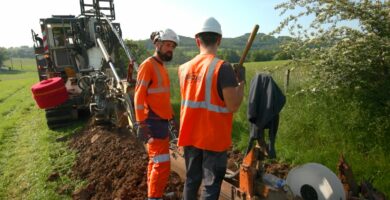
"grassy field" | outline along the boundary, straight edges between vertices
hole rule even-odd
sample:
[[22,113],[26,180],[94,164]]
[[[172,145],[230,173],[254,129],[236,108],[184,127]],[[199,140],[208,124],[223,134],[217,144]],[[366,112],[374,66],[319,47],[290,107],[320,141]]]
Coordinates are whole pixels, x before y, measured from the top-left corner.
[[35,59],[25,58],[12,58],[12,61],[11,59],[7,60],[3,63],[4,65],[13,69],[14,70],[30,71],[34,71],[36,70],[36,66]]
[[[28,60],[25,59],[22,61],[30,64],[23,66],[23,70],[4,71],[0,71],[0,114],[1,118],[0,123],[0,199],[70,199],[69,192],[63,189],[66,187],[76,187],[79,183],[71,180],[66,176],[61,176],[59,180],[52,182],[48,182],[47,179],[51,173],[56,172],[65,175],[69,173],[75,157],[75,153],[69,150],[64,142],[56,142],[56,138],[71,134],[77,127],[70,127],[66,129],[58,131],[51,131],[47,128],[44,116],[44,112],[37,107],[34,102],[30,90],[31,86],[38,81],[38,77],[32,59]],[[64,190],[64,195],[59,195],[57,191],[62,189]]]
[[[0,71],[0,78],[0,199],[70,199],[71,190],[82,184],[82,181],[71,180],[68,176],[75,158],[75,153],[68,149],[66,142],[55,141],[56,139],[72,134],[83,126],[79,124],[56,131],[49,130],[45,123],[44,112],[35,105],[30,92],[31,85],[38,81],[34,61],[30,60],[22,60],[23,70],[14,67],[14,71]],[[281,113],[280,124],[276,146],[278,159],[297,165],[309,162],[317,162],[325,165],[335,172],[338,157],[341,153],[345,153],[347,159],[352,166],[356,178],[359,182],[364,179],[373,179],[376,187],[390,196],[388,188],[390,188],[390,159],[388,152],[384,152],[376,146],[369,148],[363,144],[365,140],[361,135],[368,135],[355,130],[348,130],[346,125],[356,123],[354,119],[359,113],[355,108],[353,102],[344,102],[332,99],[325,94],[314,95],[310,92],[300,90],[308,82],[305,69],[295,68],[291,71],[291,79],[287,94],[287,102]],[[285,61],[274,61],[272,62],[246,63],[248,83],[257,72],[265,72],[271,74],[283,90],[286,69]],[[247,99],[244,100],[239,112],[234,115],[233,140],[236,148],[242,150],[246,148],[249,134],[247,118]],[[180,97],[177,76],[177,68],[171,66],[169,70],[171,77],[172,102],[177,115],[180,107]],[[52,172],[57,172],[61,175],[58,180],[51,182],[46,180]],[[246,95],[250,87],[246,86]],[[64,191],[60,195],[59,191]]]

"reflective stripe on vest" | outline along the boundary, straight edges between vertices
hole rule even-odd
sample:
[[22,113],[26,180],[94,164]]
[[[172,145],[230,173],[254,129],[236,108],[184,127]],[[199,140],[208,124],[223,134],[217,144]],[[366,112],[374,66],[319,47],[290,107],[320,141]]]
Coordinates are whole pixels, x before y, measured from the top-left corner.
[[[219,113],[230,113],[228,109],[225,107],[220,106],[212,104],[211,103],[211,99],[212,81],[213,75],[216,65],[219,60],[218,58],[214,58],[211,63],[209,67],[209,69],[206,76],[206,80],[205,97],[205,101],[194,101],[183,99],[181,103],[184,107],[195,108],[203,108],[208,110],[211,111]],[[184,73],[181,77],[185,77]]]
[[135,84],[142,86],[148,87],[149,83],[148,81],[141,80],[137,80],[137,83]]
[[157,88],[148,88],[147,92],[148,94],[165,93],[170,91],[170,88],[168,87],[163,87],[162,84],[162,76],[159,69],[157,64],[155,60],[153,59],[151,59],[153,64],[154,70],[156,72],[157,80]]
[[170,88],[166,87],[159,87],[157,88],[149,88],[148,90],[148,94],[158,93],[162,93],[169,92]]
[[168,154],[159,154],[161,155],[157,155],[153,157],[153,163],[156,163],[154,164],[159,163],[166,162],[170,161],[170,155]]
[[135,108],[137,110],[144,110],[144,105],[136,105]]

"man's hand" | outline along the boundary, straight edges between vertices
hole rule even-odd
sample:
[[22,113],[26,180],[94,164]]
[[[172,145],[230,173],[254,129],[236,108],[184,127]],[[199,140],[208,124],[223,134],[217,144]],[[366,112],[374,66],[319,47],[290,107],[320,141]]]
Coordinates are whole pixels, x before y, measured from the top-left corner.
[[242,82],[244,82],[245,84],[246,80],[245,81],[246,77],[245,75],[246,75],[245,67],[241,65],[237,64],[233,64],[233,68],[236,74],[237,79],[239,83]]
[[171,138],[172,140],[177,138],[178,136],[179,126],[173,117],[172,119],[171,119],[168,121],[169,125],[169,129],[171,136]]
[[145,143],[150,143],[153,138],[151,136],[151,131],[148,126],[145,122],[137,122],[136,125],[136,135],[139,140]]

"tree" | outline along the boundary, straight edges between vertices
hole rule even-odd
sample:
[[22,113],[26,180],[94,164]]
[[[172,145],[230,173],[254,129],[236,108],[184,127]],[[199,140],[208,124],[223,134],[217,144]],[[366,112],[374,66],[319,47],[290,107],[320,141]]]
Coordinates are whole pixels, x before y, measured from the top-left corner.
[[[130,51],[130,52],[139,65],[142,62],[150,55],[147,50],[144,43],[140,42],[142,41],[125,40],[125,44],[126,44]],[[124,51],[123,54],[124,56]],[[126,55],[125,57],[127,58]],[[121,57],[123,57],[122,55]]]
[[253,62],[264,61],[268,61],[272,60],[274,56],[276,53],[276,51],[270,50],[255,50],[249,53],[249,60]]
[[218,51],[218,55],[220,55],[220,58],[227,61],[231,63],[238,63],[240,59],[240,57],[236,51],[231,49],[222,49]]
[[[280,32],[283,28],[288,27],[291,34],[297,36],[296,39],[284,46],[284,50],[293,57],[294,60],[311,65],[315,73],[317,82],[317,86],[322,86],[328,88],[338,88],[351,89],[382,86],[389,80],[390,54],[390,17],[389,2],[364,0],[362,1],[349,1],[345,0],[339,1],[315,0],[292,0],[285,3],[280,4],[275,8],[282,9],[282,14],[289,10],[293,10],[299,7],[303,11],[289,16],[282,22],[275,32]],[[309,27],[305,28],[299,23],[298,19],[303,16],[315,16]],[[345,21],[360,24],[357,28],[338,25]]]
[[273,56],[272,60],[288,60],[292,59],[290,55],[283,51],[277,53]]
[[8,53],[6,49],[7,48],[0,47],[0,67],[3,66],[3,62],[8,59]]
[[22,46],[18,47],[11,47],[7,49],[7,50],[12,57],[21,58],[34,58],[34,49],[31,47],[25,46]]
[[173,57],[172,61],[168,62],[167,64],[169,65],[178,66],[192,59],[193,56],[188,55],[185,50],[184,50],[179,47],[175,49],[173,53]]
[[[340,0],[336,1],[320,0],[291,0],[277,6],[283,15],[288,11],[294,13],[287,17],[275,31],[276,34],[286,27],[296,38],[282,47],[287,54],[292,56],[293,62],[299,62],[299,66],[306,65],[312,69],[314,83],[311,87],[325,91],[327,95],[335,94],[339,96],[343,94],[348,101],[355,101],[360,113],[364,114],[359,121],[362,126],[358,128],[366,128],[367,132],[375,132],[379,146],[386,150],[390,150],[387,144],[389,140],[390,124],[390,74],[390,2],[378,0]],[[299,20],[302,16],[310,16],[314,17],[308,27],[304,27]],[[358,24],[355,26],[349,26],[345,24]]]

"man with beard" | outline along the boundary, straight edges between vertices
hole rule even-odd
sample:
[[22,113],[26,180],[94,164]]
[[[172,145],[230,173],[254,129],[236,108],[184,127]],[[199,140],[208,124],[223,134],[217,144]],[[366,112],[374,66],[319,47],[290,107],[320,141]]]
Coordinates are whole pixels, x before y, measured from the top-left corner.
[[148,199],[162,199],[165,188],[169,177],[170,171],[169,140],[169,124],[173,119],[173,111],[170,100],[170,83],[167,69],[164,64],[172,59],[174,49],[178,46],[179,39],[176,33],[169,28],[163,31],[153,32],[150,37],[155,47],[154,55],[148,58],[140,65],[137,77],[137,81],[135,91],[135,105],[137,136],[142,141],[147,144],[149,159],[147,173]]

